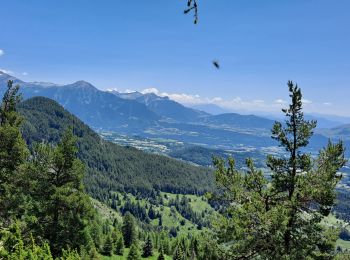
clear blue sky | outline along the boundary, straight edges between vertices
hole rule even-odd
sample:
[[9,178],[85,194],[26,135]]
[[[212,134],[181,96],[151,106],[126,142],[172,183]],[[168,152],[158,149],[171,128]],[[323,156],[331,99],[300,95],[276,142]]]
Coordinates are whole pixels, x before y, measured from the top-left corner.
[[[349,96],[350,92],[350,0],[198,0],[200,20],[198,25],[193,25],[191,15],[183,15],[187,0],[106,0],[102,1],[86,0],[12,0],[1,2],[0,69],[11,71],[24,81],[48,81],[58,83],[67,83],[83,79],[102,89],[111,88],[141,90],[148,88],[157,88],[161,93],[166,92],[176,99],[186,103],[211,102],[237,110],[262,111],[275,111],[279,104],[288,98],[285,82],[290,79],[298,82],[304,92],[308,111],[350,116]],[[223,67],[217,71],[211,64],[212,59],[218,59]]]

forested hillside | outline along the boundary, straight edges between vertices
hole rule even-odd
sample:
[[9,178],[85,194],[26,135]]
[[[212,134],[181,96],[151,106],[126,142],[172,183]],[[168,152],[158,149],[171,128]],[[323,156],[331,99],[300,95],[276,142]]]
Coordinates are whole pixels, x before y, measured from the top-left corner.
[[[213,211],[204,198],[186,195],[177,196],[169,193],[160,193],[160,189],[173,189],[177,191],[199,192],[199,189],[184,187],[195,181],[199,182],[211,173],[165,157],[151,155],[131,149],[125,149],[102,140],[91,130],[53,101],[45,98],[34,98],[20,104],[19,86],[14,86],[10,80],[0,107],[0,202],[2,210],[0,214],[0,258],[14,260],[21,259],[57,259],[68,260],[109,258],[113,255],[130,259],[148,258],[158,256],[159,259],[169,259],[168,255],[188,256],[192,251],[198,255],[203,253],[199,251],[199,241],[196,236],[201,229],[210,227],[210,215]],[[106,158],[97,156],[97,152],[111,155],[119,163],[128,168],[114,168]],[[101,201],[90,199],[84,191],[83,180],[86,176],[87,190]],[[110,173],[103,181],[102,177],[107,174],[101,167],[110,168]],[[177,177],[181,186],[170,185]],[[95,171],[103,173],[93,179]],[[22,117],[18,112],[18,107],[27,118]],[[137,176],[142,167],[144,176]],[[113,179],[113,170],[120,173]],[[129,165],[135,160],[136,168]],[[151,182],[151,177],[161,182]],[[22,136],[27,136],[27,145]],[[133,192],[126,194],[125,189]],[[127,172],[130,167],[134,172]],[[142,190],[139,185],[146,185]],[[98,146],[104,146],[99,151]]]
[[122,147],[102,139],[85,124],[54,101],[47,98],[40,97],[36,97],[25,101],[19,105],[19,111],[24,116],[25,120],[22,130],[24,137],[29,144],[43,141],[51,143],[57,143],[65,130],[72,125],[74,134],[78,136],[78,156],[87,166],[88,173],[85,179],[86,189],[93,197],[105,202],[110,196],[110,191],[120,191],[148,193],[153,189],[167,192],[201,194],[213,188],[214,181],[211,170],[205,168],[197,167],[163,156],[150,154],[128,147]]
[[[302,111],[302,91],[290,81],[288,85],[292,102],[288,109],[283,110],[287,119],[284,124],[276,122],[272,129],[272,138],[278,141],[290,154],[289,159],[278,154],[267,156],[267,166],[270,170],[270,176],[265,176],[263,172],[256,168],[252,159],[246,159],[246,168],[238,169],[234,159],[214,158],[215,176],[215,189],[211,170],[193,166],[162,156],[145,153],[132,148],[122,147],[104,140],[54,101],[39,96],[20,103],[19,87],[9,81],[0,110],[0,204],[4,210],[0,215],[2,226],[0,256],[6,259],[52,259],[56,257],[65,260],[110,258],[116,256],[133,260],[156,257],[161,260],[171,255],[173,259],[251,259],[262,257],[268,259],[301,259],[306,256],[310,258],[329,259],[346,256],[350,231],[345,222],[334,219],[331,213],[336,201],[336,187],[342,177],[338,170],[346,164],[343,142],[329,143],[315,159],[303,151],[313,134],[317,122],[305,120]],[[346,220],[347,207],[338,215]],[[86,191],[97,200],[92,200],[87,196]],[[206,197],[187,194],[201,194],[206,193]]]

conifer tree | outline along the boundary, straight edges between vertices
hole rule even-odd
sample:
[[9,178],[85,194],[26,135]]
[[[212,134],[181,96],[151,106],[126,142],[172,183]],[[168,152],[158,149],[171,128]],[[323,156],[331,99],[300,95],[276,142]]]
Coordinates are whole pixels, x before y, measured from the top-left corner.
[[153,256],[153,246],[152,241],[150,237],[151,236],[148,236],[143,248],[143,252],[142,257],[146,258],[152,256]]
[[110,235],[107,235],[106,239],[103,246],[102,253],[103,255],[107,256],[111,256],[112,254],[113,248],[113,244],[112,239]]
[[94,245],[96,248],[97,249],[101,248],[103,240],[102,239],[102,229],[100,228],[101,222],[101,220],[96,218],[92,221],[92,222],[89,227],[89,233],[94,243]]
[[111,234],[112,242],[114,246],[117,242],[118,240],[118,238],[117,229],[115,228],[114,228]]
[[92,220],[94,213],[89,197],[84,192],[83,184],[84,168],[82,162],[75,157],[77,152],[76,139],[70,129],[64,134],[60,143],[55,148],[49,145],[43,144],[36,145],[34,149],[30,164],[27,171],[32,180],[36,184],[30,194],[37,203],[32,212],[39,220],[40,226],[36,226],[34,230],[37,235],[49,240],[53,255],[55,256],[59,255],[62,249],[67,248],[75,249],[87,245],[88,241],[86,238],[85,229]]
[[16,108],[22,97],[18,93],[19,89],[18,85],[14,86],[12,80],[9,80],[5,94],[4,94],[0,108],[0,191],[0,221],[3,225],[8,226],[13,218],[19,217],[24,213],[21,210],[24,205],[22,199],[23,198],[21,190],[23,182],[23,172],[22,166],[28,157],[29,153],[21,134],[20,127],[22,123],[22,118],[18,113]]
[[49,244],[45,243],[41,246],[37,245],[32,236],[30,243],[25,244],[22,238],[20,223],[21,222],[17,221],[10,225],[6,231],[2,230],[1,235],[2,241],[2,246],[0,249],[0,257],[3,259],[15,260],[22,259],[40,259],[53,260],[52,253],[51,255]]
[[256,170],[251,159],[247,160],[247,173],[236,171],[234,159],[229,159],[227,167],[224,160],[217,158],[213,159],[216,170],[216,180],[221,192],[217,199],[224,201],[226,206],[226,212],[217,223],[218,230],[217,235],[219,243],[230,242],[231,246],[226,256],[227,259],[252,258],[281,259],[330,258],[334,251],[334,247],[337,236],[333,228],[321,224],[322,219],[329,214],[336,197],[335,188],[341,177],[337,172],[345,163],[343,142],[335,144],[329,142],[327,146],[320,151],[318,158],[314,159],[305,151],[317,122],[305,120],[302,110],[302,96],[300,88],[288,81],[291,103],[288,108],[282,110],[286,117],[285,124],[275,122],[272,131],[272,137],[279,142],[281,146],[285,148],[286,156],[275,157],[270,155],[267,160],[267,165],[271,170],[271,179],[266,178],[262,171]]
[[173,258],[171,259],[176,260],[182,260],[186,259],[183,251],[180,244],[178,244],[173,254]]
[[124,217],[123,223],[122,230],[124,241],[125,247],[129,248],[133,243],[136,239],[136,231],[135,227],[134,218],[131,214],[130,212],[127,212]]
[[123,255],[124,253],[124,243],[123,236],[120,236],[120,237],[115,246],[115,251],[113,252],[117,255]]
[[92,247],[90,250],[89,255],[89,259],[92,260],[100,260],[100,257],[95,247]]
[[129,253],[127,257],[127,260],[139,260],[141,259],[140,252],[138,246],[136,242],[132,242],[134,243],[131,245]]

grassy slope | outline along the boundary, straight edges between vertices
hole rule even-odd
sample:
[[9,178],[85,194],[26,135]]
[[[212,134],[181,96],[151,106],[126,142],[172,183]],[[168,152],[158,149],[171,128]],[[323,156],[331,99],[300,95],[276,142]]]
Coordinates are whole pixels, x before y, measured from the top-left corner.
[[[183,217],[174,207],[170,207],[166,205],[170,199],[175,199],[177,195],[176,194],[166,193],[162,192],[161,195],[164,201],[164,205],[156,206],[152,205],[155,210],[160,212],[163,220],[163,228],[179,227],[178,236],[186,236],[189,234],[194,235],[199,235],[201,232],[206,230],[205,228],[202,230],[198,230],[195,224],[188,220]],[[207,211],[206,217],[210,218],[214,212],[211,207],[203,196],[189,195],[179,195],[180,199],[184,196],[192,200],[191,201],[190,204],[193,210],[199,213]],[[122,217],[120,213],[110,208],[104,204],[98,201],[93,199],[93,203],[95,207],[103,218],[112,220],[117,218],[120,223],[122,222]],[[130,249],[125,248],[123,256],[114,255],[110,257],[101,255],[101,259],[105,260],[109,260],[126,259]],[[152,204],[146,199],[138,199],[132,194],[128,193],[127,196],[131,201],[138,202],[143,206],[149,206]],[[154,219],[156,220],[152,220],[150,224],[155,227],[159,226],[158,225],[158,219]],[[154,251],[154,256],[147,258],[148,259],[156,260],[158,256],[158,252]],[[170,256],[165,256],[165,259],[171,260],[173,258]],[[180,225],[181,220],[185,220],[185,225]],[[122,198],[121,193],[117,194]],[[121,206],[126,202],[122,201]]]
[[[148,206],[148,208],[152,205],[153,209],[161,214],[162,217],[163,227],[169,229],[172,227],[179,227],[178,236],[190,234],[198,234],[202,231],[197,229],[197,225],[193,223],[185,218],[173,207],[169,207],[167,204],[170,199],[175,199],[176,195],[168,193],[160,193],[164,201],[164,205],[159,205],[157,206],[149,202],[148,199],[138,199],[131,193],[126,194],[131,201],[138,202],[144,207]],[[181,200],[183,196],[191,199],[190,205],[195,212],[201,213],[205,210],[205,218],[211,218],[215,214],[214,211],[203,196],[189,195],[179,195]],[[114,210],[102,203],[98,201],[93,199],[94,206],[98,211],[103,218],[112,220],[117,219],[120,224],[122,221],[122,216],[119,211],[121,206],[123,206],[125,202],[124,199],[119,207],[118,205],[118,210]],[[156,218],[150,222],[150,226],[157,227],[160,221]],[[179,224],[182,221],[186,223],[183,225]]]
[[[162,192],[161,195],[164,201],[164,205],[154,205],[149,202],[148,199],[136,199],[136,197],[131,194],[127,194],[131,201],[137,201],[144,207],[152,205],[153,209],[161,214],[162,217],[163,227],[169,229],[172,227],[179,227],[178,236],[190,234],[198,234],[202,231],[197,229],[197,225],[185,218],[173,207],[166,206],[170,199],[175,199],[177,195],[176,194],[166,193]],[[190,205],[195,212],[201,213],[206,210],[205,218],[211,218],[212,214],[214,214],[214,211],[203,196],[191,195],[179,195],[180,199],[184,197],[191,199]],[[153,219],[150,224],[154,227],[157,227],[159,223],[159,219]],[[179,224],[181,221],[185,223],[184,225]],[[121,205],[125,204],[123,201]]]
[[[349,224],[342,220],[338,219],[332,214],[331,214],[326,218],[325,218],[323,222],[325,225],[329,225],[337,227],[342,227],[348,229],[350,232],[350,229]],[[350,250],[350,241],[346,241],[341,239],[338,239],[336,245],[343,249],[344,250]]]

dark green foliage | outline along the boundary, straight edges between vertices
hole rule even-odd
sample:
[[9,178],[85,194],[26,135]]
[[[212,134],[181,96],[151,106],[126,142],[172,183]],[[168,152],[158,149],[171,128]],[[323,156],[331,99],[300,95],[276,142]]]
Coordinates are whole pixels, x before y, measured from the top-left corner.
[[71,131],[69,130],[64,135],[61,141],[54,148],[48,145],[43,144],[35,145],[31,159],[30,164],[27,169],[28,174],[31,180],[33,188],[29,193],[36,202],[31,212],[38,220],[39,225],[33,227],[37,236],[41,236],[49,240],[52,252],[55,256],[59,254],[63,248],[68,247],[74,249],[86,244],[85,229],[92,219],[93,215],[92,205],[88,197],[84,194],[82,181],[84,174],[84,168],[82,162],[76,158],[77,149],[75,144],[76,140]]
[[[213,244],[212,244],[209,238],[205,238],[202,248],[202,249],[198,258],[202,260],[216,260],[227,259],[231,259],[232,258],[228,256],[226,255],[221,256],[217,251],[218,251],[217,246],[216,246]],[[245,258],[244,255],[242,259],[249,259],[249,257]],[[235,257],[232,257],[233,260]]]
[[142,221],[145,221],[148,216],[146,209],[142,206],[141,206],[139,202],[132,202],[129,200],[127,200],[124,205],[120,210],[122,214],[125,214],[127,212],[131,213],[133,216]]
[[127,260],[139,260],[141,259],[140,252],[138,246],[136,242],[135,242],[131,245],[130,250],[128,256],[127,255]]
[[[86,147],[83,141],[86,133],[91,133],[90,137],[96,135],[77,120],[73,130],[68,127],[74,120],[59,124],[60,120],[64,120],[64,111],[53,110],[49,107],[42,107],[38,98],[38,113],[31,115],[31,121],[36,122],[43,121],[34,128],[29,129],[35,125],[28,121],[23,129],[31,149],[30,157],[19,128],[22,119],[17,113],[14,105],[3,105],[11,110],[2,110],[3,123],[0,127],[0,131],[9,125],[15,134],[12,143],[5,148],[1,158],[3,163],[2,170],[7,172],[10,177],[3,182],[9,196],[0,197],[3,201],[12,206],[13,213],[9,210],[5,213],[10,213],[13,218],[20,216],[22,221],[13,226],[9,226],[9,222],[4,221],[0,224],[5,227],[6,232],[1,235],[1,257],[8,259],[51,259],[51,255],[65,259],[99,259],[98,250],[110,257],[113,251],[122,256],[125,237],[125,245],[130,247],[129,259],[140,259],[140,253],[136,241],[137,237],[136,226],[133,216],[129,213],[125,214],[122,228],[116,221],[99,219],[93,209],[89,198],[85,194],[82,182],[84,175],[84,164],[76,157],[82,153],[89,154],[90,150],[80,151],[81,147]],[[97,194],[107,194],[103,198],[111,205],[110,199],[115,202],[115,208],[124,212],[128,210],[133,212],[137,218],[147,223],[152,219],[162,218],[155,208],[160,202],[160,192],[153,189],[138,192],[137,199],[144,198],[149,199],[150,205],[142,206],[139,201],[133,202],[129,200],[122,204],[118,194],[104,187],[103,192]],[[164,246],[168,252],[172,252],[168,236],[164,231],[162,238],[155,236],[156,248]],[[143,252],[144,257],[153,256],[153,235],[149,235],[146,240]],[[21,100],[15,98],[18,88],[15,88],[6,100]],[[12,136],[4,135],[12,131],[3,131],[4,137],[3,143],[10,141]],[[97,137],[97,145],[110,145]],[[144,240],[147,233],[140,231],[139,239]],[[26,103],[22,103],[22,111],[26,113],[32,110],[28,107],[23,111]],[[13,152],[21,151],[12,158],[5,158]],[[69,130],[62,135],[59,131],[67,130],[62,126],[66,126]],[[170,160],[170,162],[175,162],[174,166],[186,165]],[[34,130],[39,129],[39,134]],[[99,192],[103,189],[97,188]]]
[[209,226],[209,223],[205,222],[199,213],[195,212],[192,208],[189,202],[189,199],[184,196],[180,199],[178,195],[174,201],[173,199],[169,201],[169,206],[174,206],[177,210],[183,217],[196,224],[200,226]]
[[153,220],[154,219],[158,218],[157,217],[157,215],[154,209],[153,210],[153,206],[151,206],[148,212],[148,217]]
[[0,221],[8,225],[11,221],[12,218],[20,217],[23,213],[23,198],[21,188],[23,188],[23,184],[21,181],[23,178],[23,165],[29,154],[19,128],[22,122],[22,119],[17,112],[16,107],[21,97],[16,93],[18,93],[19,86],[13,86],[13,82],[9,80],[7,90],[3,97],[0,109],[0,189]]
[[148,237],[144,245],[143,250],[142,257],[146,258],[152,256],[153,256],[153,244],[151,239],[148,235]]
[[106,256],[111,256],[112,254],[113,248],[113,244],[112,239],[110,235],[107,235],[106,239],[104,243],[103,248],[101,253]]
[[16,222],[10,226],[6,231],[1,231],[2,246],[0,250],[0,258],[3,259],[15,260],[34,259],[38,259],[53,260],[49,245],[45,243],[41,246],[37,245],[32,237],[31,242],[26,245],[24,242],[22,237],[20,223]]
[[120,237],[115,246],[115,251],[113,252],[117,255],[123,255],[124,251],[124,243],[123,236],[120,236]]
[[172,226],[169,231],[169,235],[171,235],[173,237],[177,237],[178,233],[178,231],[176,227]]
[[335,144],[329,143],[326,148],[320,151],[318,158],[314,159],[302,150],[307,146],[317,122],[304,120],[302,109],[302,97],[300,89],[291,82],[288,82],[290,96],[292,101],[288,109],[283,110],[287,119],[285,124],[276,122],[272,130],[272,137],[277,140],[286,150],[288,157],[268,157],[267,164],[272,171],[271,180],[265,177],[261,171],[256,170],[251,159],[247,160],[247,172],[243,173],[236,170],[234,160],[230,159],[227,167],[224,160],[216,158],[214,162],[216,169],[216,180],[221,192],[219,197],[226,207],[225,214],[218,221],[219,230],[217,237],[220,243],[230,242],[231,246],[226,256],[229,259],[249,258],[286,259],[298,259],[313,258],[328,259],[333,255],[336,237],[335,229],[321,224],[323,217],[328,215],[335,200],[335,188],[341,177],[336,173],[345,164],[344,155],[344,148],[342,143]]
[[102,222],[100,219],[96,218],[90,224],[90,225],[88,230],[90,235],[90,237],[92,240],[95,248],[98,249],[102,247],[103,240],[102,227],[101,229]]
[[181,245],[179,244],[178,244],[174,251],[172,259],[175,260],[185,260],[186,258],[186,257]]
[[[35,258],[50,259],[51,255],[57,256],[62,253],[71,256],[77,255],[75,249],[85,245],[85,228],[88,224],[92,207],[89,199],[83,192],[82,180],[83,176],[83,168],[81,162],[76,157],[75,141],[72,133],[68,132],[64,135],[61,142],[55,148],[46,144],[35,145],[30,158],[27,147],[21,135],[20,128],[22,119],[17,112],[16,107],[21,97],[17,94],[19,87],[13,86],[13,82],[9,81],[7,90],[4,95],[0,110],[0,186],[1,226],[4,233],[1,237],[3,245],[0,250],[7,254],[8,259],[20,259]],[[15,218],[20,219],[16,224],[11,224]],[[66,248],[72,248],[73,251],[61,251]],[[36,246],[36,241],[44,247]]]
[[23,134],[28,143],[31,144],[35,141],[40,142],[44,140],[51,143],[57,143],[61,137],[61,133],[69,126],[73,126],[73,133],[78,136],[78,157],[86,164],[88,173],[85,179],[85,185],[87,192],[97,199],[101,201],[107,202],[111,195],[108,190],[123,191],[123,190],[133,193],[140,192],[148,195],[153,189],[176,193],[203,193],[213,188],[213,178],[210,170],[193,166],[162,156],[147,153],[128,147],[123,147],[103,140],[95,133],[78,119],[55,102],[47,98],[37,97],[26,101],[20,104],[19,110],[26,119],[23,129]]
[[124,217],[122,229],[122,231],[125,247],[129,248],[136,240],[136,235],[135,222],[133,216],[128,212],[127,212]]

